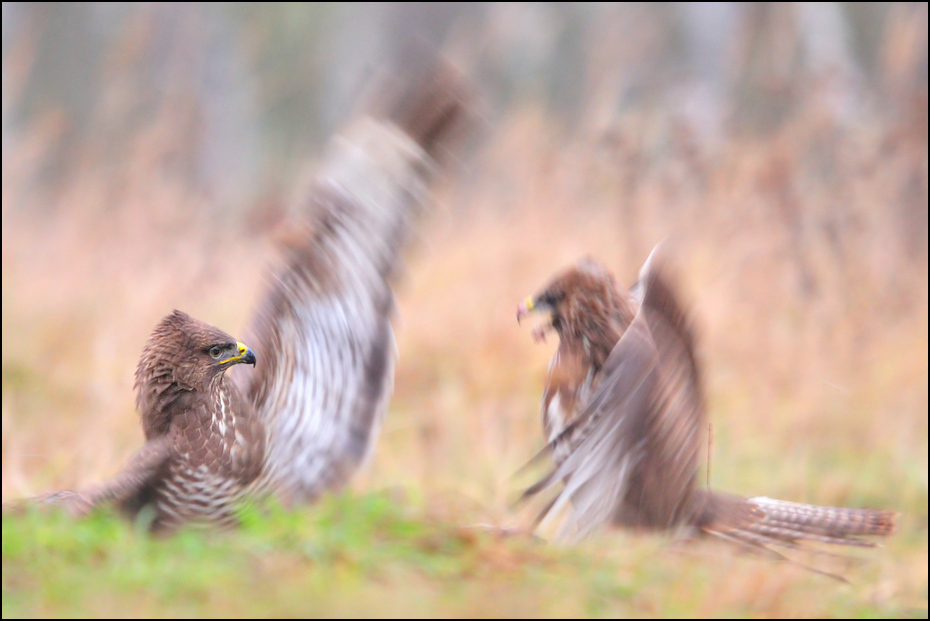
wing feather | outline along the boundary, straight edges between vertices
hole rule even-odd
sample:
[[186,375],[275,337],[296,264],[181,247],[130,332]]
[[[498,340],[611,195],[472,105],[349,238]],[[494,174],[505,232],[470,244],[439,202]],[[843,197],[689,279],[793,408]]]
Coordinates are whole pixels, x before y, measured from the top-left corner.
[[523,495],[534,495],[561,479],[565,486],[541,516],[554,513],[570,500],[574,510],[562,534],[572,531],[579,537],[600,525],[611,521],[634,526],[670,527],[685,521],[693,510],[693,495],[701,451],[704,404],[694,350],[694,337],[684,311],[660,265],[653,259],[638,284],[641,305],[634,319],[606,359],[595,391],[576,419],[549,443],[544,452],[552,452],[570,442],[570,455]]
[[428,184],[438,167],[433,156],[465,111],[463,84],[450,77],[451,68],[441,65],[432,79],[424,80],[395,102],[385,116],[365,115],[354,122],[330,145],[290,242],[284,248],[283,266],[277,270],[249,332],[260,365],[243,387],[268,429],[267,469],[258,487],[268,486],[289,500],[311,500],[327,489],[341,488],[370,453],[392,389],[395,348],[390,320],[395,304],[390,282],[402,265],[400,253],[415,218],[423,209],[428,197]]
[[95,507],[109,503],[115,503],[122,509],[133,515],[152,498],[154,488],[164,471],[165,467],[172,455],[172,442],[166,434],[145,443],[141,449],[130,459],[117,475],[104,483],[77,491],[65,490],[3,504],[4,513],[34,505],[43,505],[62,506],[74,515],[85,515]]

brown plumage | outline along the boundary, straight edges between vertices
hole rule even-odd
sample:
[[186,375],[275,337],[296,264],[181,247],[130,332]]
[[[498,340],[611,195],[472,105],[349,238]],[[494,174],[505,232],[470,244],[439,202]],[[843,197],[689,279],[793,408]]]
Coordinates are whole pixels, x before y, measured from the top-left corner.
[[301,211],[292,228],[298,234],[282,249],[283,259],[246,333],[261,362],[256,372],[242,378],[243,393],[253,402],[268,431],[268,464],[260,485],[275,492],[287,502],[309,501],[328,490],[342,488],[371,451],[393,387],[394,341],[390,320],[395,306],[391,283],[401,266],[401,253],[414,221],[427,204],[429,184],[464,130],[470,128],[469,95],[462,80],[451,67],[441,62],[394,97],[381,96],[376,103],[381,107],[355,120],[332,143],[314,183],[299,206]]
[[238,364],[256,364],[254,352],[225,333],[180,311],[174,311],[158,324],[144,347],[135,375],[135,385],[146,443],[119,474],[105,484],[76,493],[66,492],[47,497],[46,501],[65,502],[73,511],[82,512],[97,504],[110,501],[134,516],[146,507],[151,510],[151,527],[155,530],[171,528],[187,522],[233,523],[237,505],[261,472],[265,451],[264,432],[253,407],[226,376],[226,370]]
[[371,450],[393,386],[394,342],[390,319],[395,305],[391,283],[401,264],[401,252],[414,220],[428,201],[428,185],[462,130],[469,128],[466,85],[450,66],[440,61],[401,91],[379,92],[379,99],[333,140],[311,187],[300,198],[287,241],[281,245],[282,262],[275,270],[246,333],[255,350],[232,362],[259,362],[255,371],[227,378],[209,354],[216,345],[226,351],[237,343],[221,331],[178,312],[162,320],[144,349],[135,380],[147,444],[119,475],[105,485],[81,493],[63,492],[45,498],[81,512],[100,502],[113,501],[134,512],[147,504],[155,507],[155,527],[172,526],[195,519],[228,521],[231,509],[244,494],[276,494],[286,502],[310,501],[325,491],[343,487]]
[[563,487],[539,516],[541,520],[570,502],[574,510],[562,532],[582,536],[604,523],[658,529],[693,528],[755,547],[767,548],[771,544],[794,546],[804,540],[859,546],[873,545],[859,536],[890,534],[894,528],[893,512],[813,506],[763,498],[746,499],[698,488],[697,475],[704,443],[705,407],[693,333],[687,315],[657,259],[650,257],[631,293],[620,290],[607,270],[588,258],[555,278],[539,293],[518,307],[518,320],[531,311],[548,311],[551,320],[534,332],[537,338],[554,329],[560,337],[559,349],[551,360],[542,403],[543,424],[555,467],[523,495],[527,498],[561,481]]

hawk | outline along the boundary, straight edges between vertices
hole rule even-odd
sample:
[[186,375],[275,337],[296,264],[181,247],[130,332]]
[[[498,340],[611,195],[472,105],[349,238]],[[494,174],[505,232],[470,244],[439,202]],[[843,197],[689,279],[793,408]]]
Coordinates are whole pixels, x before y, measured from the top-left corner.
[[[62,492],[44,498],[79,513],[101,502],[114,502],[133,513],[147,506],[154,507],[153,528],[171,528],[189,521],[231,522],[235,505],[246,495],[275,494],[288,504],[311,501],[326,491],[342,488],[371,451],[392,390],[395,348],[391,323],[394,301],[391,283],[400,268],[402,247],[415,219],[427,202],[429,185],[469,121],[469,93],[463,81],[448,64],[437,62],[404,90],[382,95],[375,107],[357,117],[330,145],[312,187],[303,197],[286,242],[281,244],[282,262],[274,272],[246,331],[251,350],[220,330],[176,310],[160,322],[144,348],[136,376],[137,399],[147,443],[114,480],[83,492]],[[226,370],[239,363],[253,364],[254,372],[227,377]]]
[[143,350],[135,375],[138,407],[146,442],[121,473],[106,483],[80,492],[61,492],[42,499],[47,502],[64,502],[75,512],[83,512],[95,505],[107,502],[114,504],[133,516],[144,510],[151,510],[151,529],[157,530],[169,529],[190,521],[206,521],[225,524],[234,523],[236,507],[260,474],[265,454],[265,434],[254,407],[227,377],[226,371],[238,364],[256,364],[256,357],[252,350],[217,328],[176,310],[159,322]]
[[537,340],[554,330],[559,335],[559,347],[550,362],[541,408],[547,446],[541,455],[550,453],[555,467],[523,494],[526,499],[561,481],[563,485],[538,518],[555,515],[568,502],[574,508],[562,532],[580,537],[605,524],[654,529],[691,528],[765,550],[772,543],[796,548],[804,540],[865,547],[871,545],[862,535],[888,535],[894,530],[894,513],[879,510],[824,507],[763,498],[744,498],[699,488],[697,480],[706,415],[699,365],[695,356],[695,339],[690,320],[654,250],[631,291],[623,291],[604,267],[588,258],[555,277],[541,292],[518,305],[517,321],[531,312],[548,312],[549,320],[534,330]]

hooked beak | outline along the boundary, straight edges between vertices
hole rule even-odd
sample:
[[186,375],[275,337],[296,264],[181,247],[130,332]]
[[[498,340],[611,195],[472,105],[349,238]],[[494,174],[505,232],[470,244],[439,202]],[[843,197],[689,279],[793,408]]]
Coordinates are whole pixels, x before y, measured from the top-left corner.
[[254,368],[256,364],[256,357],[252,350],[240,342],[237,342],[238,349],[238,353],[237,355],[224,360],[220,362],[221,365],[228,364],[237,364],[241,363],[246,364],[251,364]]

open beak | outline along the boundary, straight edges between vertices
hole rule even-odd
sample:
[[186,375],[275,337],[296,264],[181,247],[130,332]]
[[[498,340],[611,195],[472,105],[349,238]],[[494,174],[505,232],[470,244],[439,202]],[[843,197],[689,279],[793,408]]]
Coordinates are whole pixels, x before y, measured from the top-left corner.
[[523,318],[534,310],[534,303],[532,297],[528,296],[523,302],[518,305],[517,312],[517,318],[518,324],[521,324]]
[[[517,318],[518,324],[521,324],[523,318],[533,312],[542,311],[552,312],[551,307],[547,304],[536,304],[530,295],[523,302],[518,305],[517,312]],[[553,330],[552,319],[550,316],[544,324],[534,327],[533,332],[533,339],[537,342],[545,342],[546,338],[546,333]]]

